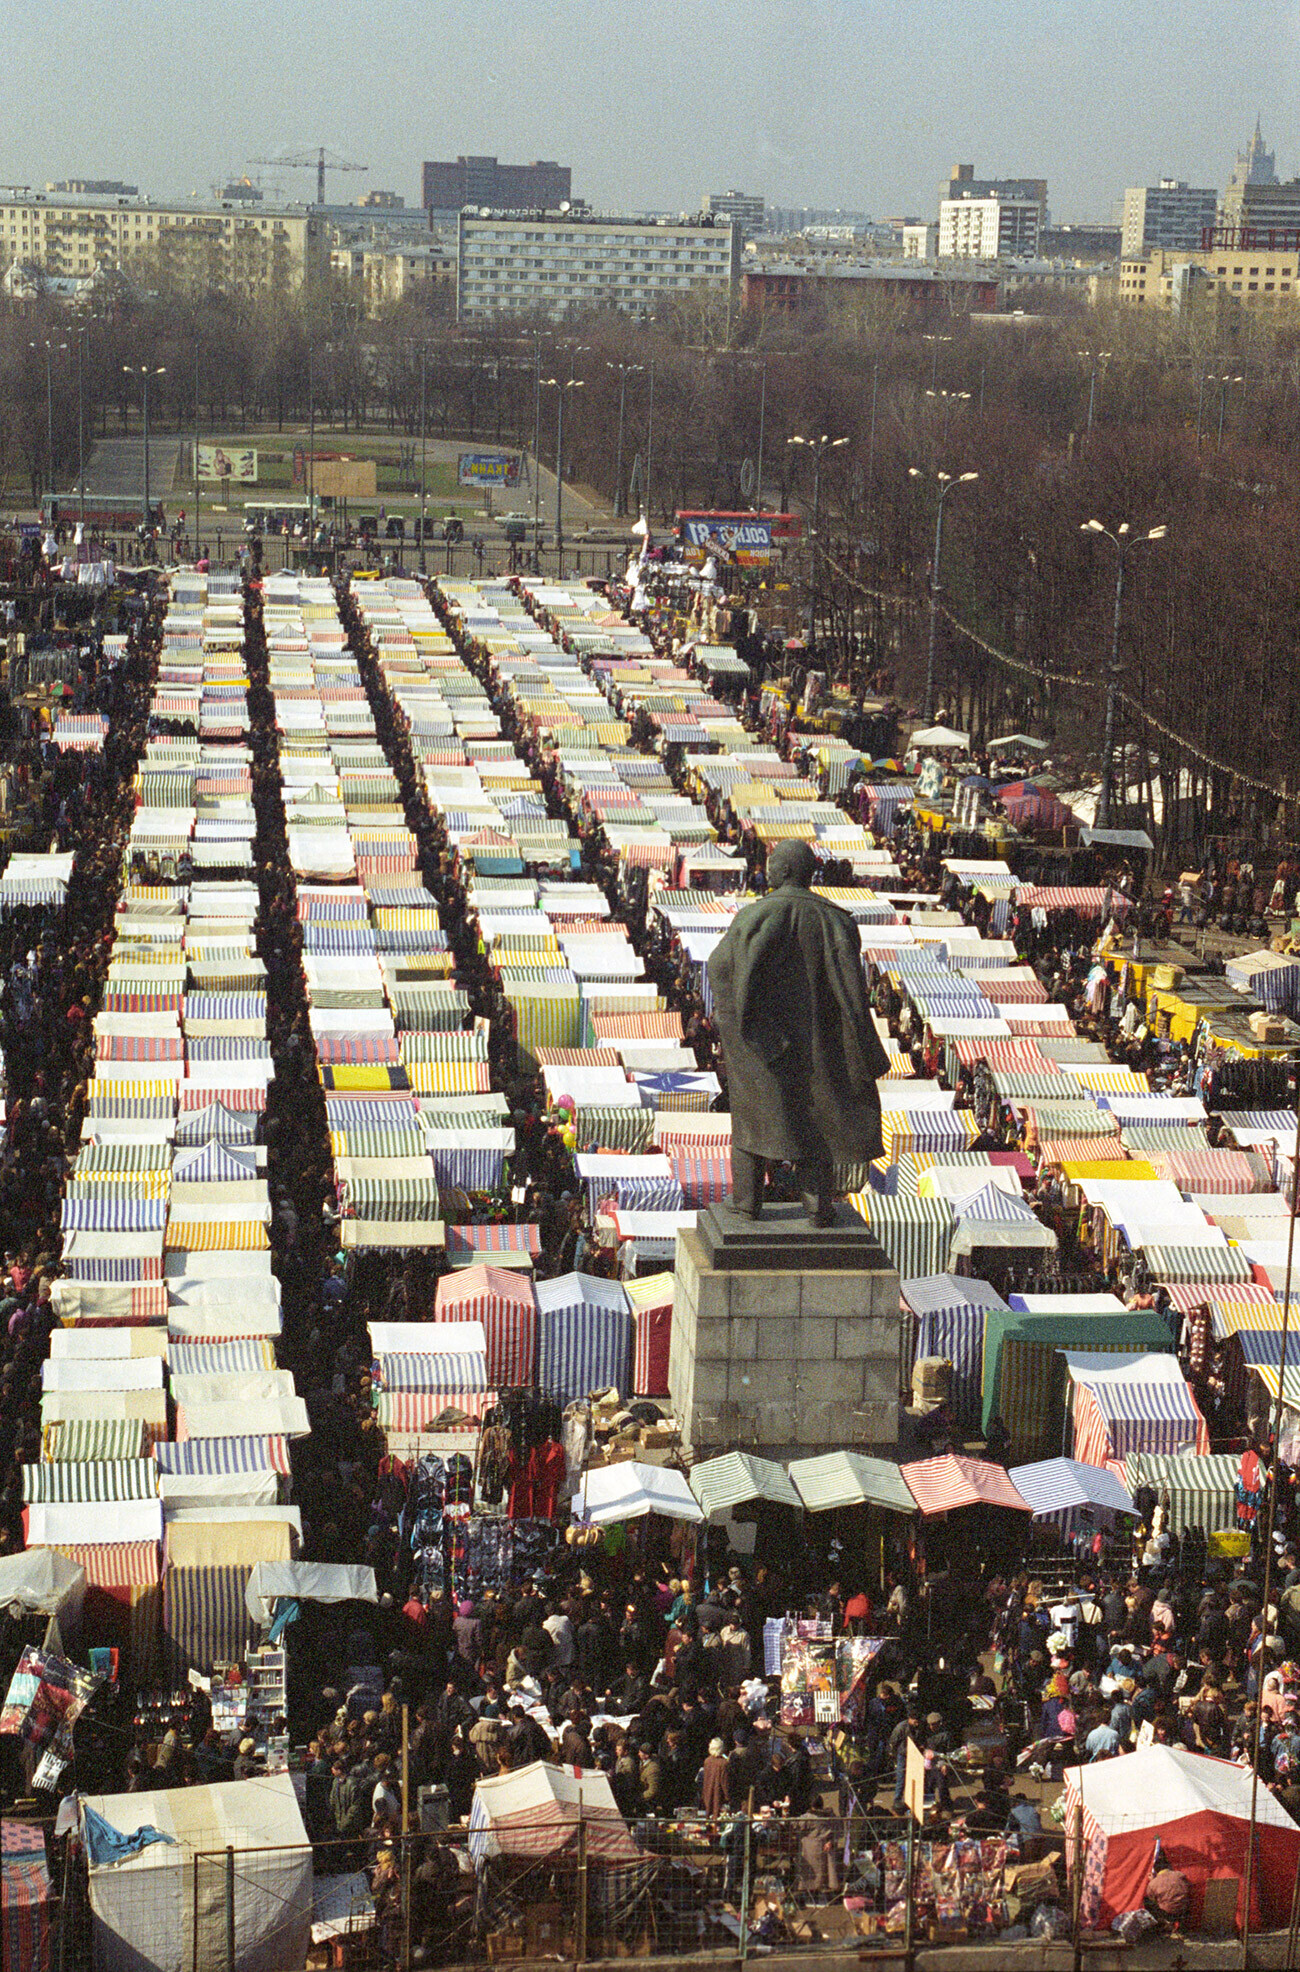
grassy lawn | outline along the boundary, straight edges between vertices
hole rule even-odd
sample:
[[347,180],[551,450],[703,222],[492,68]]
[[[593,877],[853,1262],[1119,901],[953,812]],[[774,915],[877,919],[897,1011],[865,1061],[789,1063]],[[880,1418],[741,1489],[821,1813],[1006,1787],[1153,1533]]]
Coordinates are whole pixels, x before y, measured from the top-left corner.
[[[401,467],[397,454],[398,441],[328,434],[317,438],[317,458],[324,451],[338,452],[352,458],[375,458],[377,489],[374,502],[418,512],[420,495],[418,451],[414,475]],[[228,511],[242,510],[243,503],[280,494],[305,498],[306,487],[292,483],[295,444],[278,437],[270,446],[258,442],[254,434],[226,438],[204,435],[200,443],[222,443],[228,450],[255,443],[258,451],[258,481],[252,485],[230,488]],[[457,487],[455,466],[449,462],[428,460],[425,473],[426,503],[430,516],[456,512],[467,518],[480,511],[481,499],[471,490]],[[499,512],[515,496],[495,494],[494,505]],[[206,508],[215,488],[205,481],[201,490]],[[368,500],[349,500],[349,510],[364,511]],[[178,483],[173,498],[183,489]]]

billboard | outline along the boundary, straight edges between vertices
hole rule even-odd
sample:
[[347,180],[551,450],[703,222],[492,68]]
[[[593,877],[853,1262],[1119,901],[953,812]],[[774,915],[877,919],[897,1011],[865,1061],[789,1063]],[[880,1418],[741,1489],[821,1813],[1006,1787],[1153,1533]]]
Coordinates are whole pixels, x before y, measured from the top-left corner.
[[716,537],[735,563],[742,566],[764,566],[778,557],[783,547],[799,538],[802,524],[798,516],[778,513],[743,513],[712,511],[683,512],[676,515],[686,562],[698,565],[704,561],[710,540]]
[[256,484],[258,479],[258,454],[255,448],[199,444],[198,449],[199,477],[201,481],[224,483]]
[[520,483],[521,454],[497,452],[467,453],[463,452],[458,455],[457,481],[460,486],[513,489]]
[[347,499],[374,499],[377,491],[377,465],[375,459],[337,459],[327,460],[316,458],[311,474],[311,483],[317,498]]

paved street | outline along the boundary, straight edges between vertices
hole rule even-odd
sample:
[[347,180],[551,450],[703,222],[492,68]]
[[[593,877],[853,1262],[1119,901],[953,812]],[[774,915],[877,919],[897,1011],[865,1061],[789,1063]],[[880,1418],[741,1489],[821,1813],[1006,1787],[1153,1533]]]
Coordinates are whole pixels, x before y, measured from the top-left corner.
[[[124,497],[142,493],[144,470],[143,437],[116,437],[97,441],[87,460],[86,485],[88,493]],[[182,440],[169,436],[154,436],[150,433],[150,498],[167,500],[172,491],[180,457]]]

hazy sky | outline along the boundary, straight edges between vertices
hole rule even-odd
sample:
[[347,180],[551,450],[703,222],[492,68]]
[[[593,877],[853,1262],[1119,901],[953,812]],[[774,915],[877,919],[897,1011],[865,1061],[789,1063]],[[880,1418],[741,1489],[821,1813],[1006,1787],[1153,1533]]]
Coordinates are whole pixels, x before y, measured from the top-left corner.
[[[315,0],[218,0],[201,8],[187,0],[48,0],[40,6],[0,0],[0,181],[38,186],[68,176],[126,178],[155,196],[199,193],[255,155],[322,144],[371,168],[328,184],[331,200],[386,186],[417,202],[421,159],[485,151],[512,162],[547,156],[572,164],[574,192],[603,207],[693,208],[706,191],[738,186],[780,204],[846,205],[882,215],[933,211],[939,183],[960,159],[984,175],[1045,175],[1056,219],[1106,218],[1125,185],[1169,175],[1220,188],[1259,114],[1284,178],[1300,172],[1300,7],[1295,0],[814,0],[704,0],[652,7],[639,0]],[[287,197],[314,197],[311,174],[283,176]]]

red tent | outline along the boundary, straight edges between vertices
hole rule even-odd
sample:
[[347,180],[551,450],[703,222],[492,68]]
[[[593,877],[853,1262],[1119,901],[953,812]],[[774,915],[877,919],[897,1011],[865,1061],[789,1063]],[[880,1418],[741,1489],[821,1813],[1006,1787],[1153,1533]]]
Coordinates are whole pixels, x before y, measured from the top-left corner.
[[510,1269],[475,1264],[441,1278],[436,1289],[434,1320],[440,1322],[482,1321],[486,1332],[487,1382],[493,1390],[531,1384],[534,1380],[537,1324],[536,1303],[531,1280]]
[[[1185,1874],[1191,1887],[1190,1926],[1200,1923],[1205,1883],[1216,1878],[1238,1878],[1237,1924],[1242,1921],[1251,1792],[1250,1770],[1171,1746],[1154,1745],[1132,1753],[1065,1772],[1065,1825],[1071,1851],[1077,1803],[1083,1801],[1084,1871],[1081,1917],[1088,1929],[1108,1929],[1117,1914],[1141,1907],[1148,1889],[1157,1838],[1167,1865]],[[1257,1795],[1255,1860],[1252,1877],[1251,1926],[1287,1925],[1300,1857],[1300,1830],[1263,1784]]]

